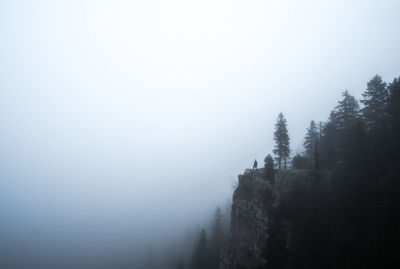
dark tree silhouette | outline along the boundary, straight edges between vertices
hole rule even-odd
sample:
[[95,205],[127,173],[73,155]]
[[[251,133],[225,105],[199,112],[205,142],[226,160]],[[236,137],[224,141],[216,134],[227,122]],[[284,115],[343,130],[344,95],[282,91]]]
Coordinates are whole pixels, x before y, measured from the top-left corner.
[[318,131],[317,126],[313,120],[310,123],[310,125],[308,129],[307,127],[307,132],[304,141],[305,155],[308,159],[311,162],[313,159],[314,155],[314,151],[317,145],[319,139],[319,135]]
[[338,152],[338,144],[337,127],[335,121],[331,119],[334,118],[334,113],[332,113],[328,121],[324,126],[321,132],[322,132],[320,140],[320,152],[322,167],[326,169],[333,169],[336,164]]
[[394,160],[400,161],[400,138],[399,140],[400,134],[400,77],[394,79],[392,83],[388,87],[390,95],[388,102],[388,111],[390,122],[391,136],[391,140],[393,144],[392,151],[391,155],[396,159]]
[[274,160],[270,154],[269,154],[265,157],[264,162],[264,173],[265,179],[269,181],[272,184],[274,184],[275,180]]
[[222,248],[224,243],[225,237],[225,229],[224,225],[222,212],[220,208],[219,207],[215,210],[214,219],[211,227],[210,248],[210,269],[214,268],[217,269],[219,268],[220,256]]
[[368,82],[366,91],[362,95],[364,99],[361,100],[361,103],[365,105],[361,110],[367,126],[368,130],[374,128],[379,128],[379,126],[386,123],[387,113],[387,109],[386,105],[388,100],[389,94],[385,83],[380,76],[376,75]]
[[309,165],[309,158],[306,157],[299,154],[296,154],[292,159],[292,167],[298,169],[306,169]]
[[273,151],[276,156],[277,156],[276,159],[278,163],[278,168],[281,169],[283,164],[283,168],[286,169],[287,167],[287,159],[289,158],[290,152],[289,141],[289,137],[287,127],[287,122],[283,114],[281,112],[278,116],[277,121],[275,125],[275,130],[274,134],[275,146]]
[[197,240],[192,258],[191,268],[194,269],[200,269],[209,268],[210,262],[209,247],[209,243],[207,237],[206,230],[202,229]]
[[[317,135],[317,144],[313,140],[314,134],[318,132],[312,123],[307,131],[305,146],[308,158],[313,157],[313,165],[308,167],[306,178],[296,180],[289,188],[288,192],[269,214],[268,237],[264,254],[267,263],[265,268],[282,268],[291,269],[316,268],[400,268],[400,260],[397,255],[400,245],[400,173],[400,77],[387,86],[379,76],[375,76],[369,83],[361,101],[364,106],[360,111],[358,101],[346,91]],[[299,167],[298,161],[305,157],[299,156],[293,157],[293,167]]]
[[342,132],[345,132],[350,129],[353,124],[357,121],[360,115],[358,102],[355,97],[349,94],[348,91],[342,93],[343,98],[334,109],[333,114],[332,120],[336,122],[338,130]]

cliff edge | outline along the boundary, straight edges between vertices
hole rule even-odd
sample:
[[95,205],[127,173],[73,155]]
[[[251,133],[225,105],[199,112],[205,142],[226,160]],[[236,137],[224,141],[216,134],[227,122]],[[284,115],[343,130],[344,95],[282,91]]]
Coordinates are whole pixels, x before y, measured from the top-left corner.
[[238,185],[233,195],[231,218],[231,228],[230,237],[225,248],[222,253],[220,269],[251,269],[264,267],[267,261],[264,254],[269,231],[271,214],[273,210],[286,195],[288,191],[295,182],[306,182],[307,174],[306,170],[282,170],[277,172],[274,179],[270,180],[266,179],[263,169],[257,169],[253,170],[247,169],[244,173],[238,177]]

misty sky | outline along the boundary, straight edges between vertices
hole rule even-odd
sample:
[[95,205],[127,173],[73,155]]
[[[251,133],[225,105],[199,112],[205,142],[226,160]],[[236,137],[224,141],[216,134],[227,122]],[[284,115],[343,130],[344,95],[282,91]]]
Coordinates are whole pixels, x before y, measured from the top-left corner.
[[105,253],[132,248],[140,242],[152,242],[156,239],[174,237],[187,227],[203,224],[216,206],[224,204],[230,199],[237,176],[257,158],[260,164],[273,147],[273,126],[280,111],[287,117],[293,153],[300,152],[305,129],[311,120],[325,120],[345,89],[359,98],[369,79],[378,72],[387,82],[400,75],[400,1],[337,1],[289,1],[180,0],[164,1],[0,1],[0,245],[3,255],[33,258],[49,255],[82,255],[82,249],[95,249],[94,253]]

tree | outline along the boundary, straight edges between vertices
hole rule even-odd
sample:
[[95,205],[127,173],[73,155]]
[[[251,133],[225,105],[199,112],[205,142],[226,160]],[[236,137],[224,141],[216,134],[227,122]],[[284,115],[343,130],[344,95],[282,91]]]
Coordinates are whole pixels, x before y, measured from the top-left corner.
[[276,159],[278,163],[278,168],[281,169],[282,167],[282,163],[283,161],[283,166],[286,170],[287,166],[287,160],[290,154],[289,139],[287,128],[287,122],[283,114],[281,112],[278,116],[277,121],[275,125],[274,139],[276,144],[275,143],[275,147],[273,151],[276,156],[277,156]]
[[264,175],[266,180],[270,181],[270,182],[272,185],[275,181],[275,174],[274,165],[274,161],[271,155],[269,153],[264,160]]
[[305,138],[304,145],[303,143],[305,150],[305,156],[309,159],[307,160],[312,161],[313,160],[314,152],[318,142],[319,134],[317,128],[317,126],[313,120],[310,123],[310,125],[308,129],[307,127],[307,132]]
[[361,95],[365,98],[360,101],[365,105],[362,109],[363,116],[366,122],[366,126],[368,130],[375,128],[379,128],[380,125],[386,123],[387,111],[386,106],[389,94],[386,84],[379,75],[376,75],[368,82],[366,91]]
[[308,165],[309,158],[306,157],[299,154],[298,154],[294,156],[292,160],[292,167],[298,169],[305,169],[309,166]]
[[225,237],[224,225],[223,221],[223,217],[221,209],[218,206],[216,210],[215,209],[214,220],[211,228],[210,249],[210,267],[208,268],[213,268],[218,269],[219,267],[220,260],[220,256]]
[[335,108],[331,117],[333,121],[335,121],[337,128],[340,132],[345,132],[350,129],[353,124],[358,120],[359,116],[359,106],[358,102],[355,97],[349,94],[348,91],[342,92],[343,99],[337,103],[339,104]]
[[337,153],[338,149],[337,136],[337,129],[335,116],[333,111],[332,111],[329,118],[328,122],[323,125],[321,132],[320,145],[321,165],[323,168],[330,169],[334,168],[337,160]]
[[200,269],[209,268],[209,250],[208,241],[206,233],[204,229],[202,229],[199,235],[198,241],[196,243],[194,251],[192,258],[192,264],[191,268],[194,269]]
[[332,114],[331,119],[336,128],[336,147],[338,154],[338,160],[342,160],[347,157],[345,155],[348,150],[347,146],[352,143],[352,142],[348,133],[353,132],[355,125],[359,123],[360,118],[359,105],[357,100],[351,95],[346,91],[342,93],[343,99],[339,101]]
[[389,124],[388,107],[389,92],[385,84],[380,76],[376,75],[368,82],[366,90],[363,94],[363,99],[360,101],[365,105],[361,110],[366,129],[367,141],[369,145],[368,158],[370,161],[369,170],[370,168],[370,174],[377,174],[385,167],[385,156],[387,156],[391,149],[391,145],[388,143],[389,139]]
[[391,138],[393,146],[392,153],[397,161],[400,161],[400,155],[399,157],[400,147],[400,138],[399,140],[400,134],[400,77],[393,80],[393,81],[388,87],[390,94],[388,102],[388,109],[389,117],[391,124]]

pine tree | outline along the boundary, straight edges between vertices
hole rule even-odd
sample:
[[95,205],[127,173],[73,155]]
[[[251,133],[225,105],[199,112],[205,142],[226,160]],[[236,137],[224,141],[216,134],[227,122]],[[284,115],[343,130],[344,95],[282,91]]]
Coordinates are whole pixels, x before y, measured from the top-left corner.
[[287,128],[287,122],[282,113],[280,113],[277,118],[277,122],[275,125],[274,139],[276,144],[275,143],[275,147],[273,151],[276,156],[277,156],[276,159],[278,163],[278,168],[281,169],[282,167],[282,163],[283,161],[283,166],[286,170],[287,166],[287,160],[290,154],[289,142],[289,138]]
[[387,111],[386,106],[389,95],[389,93],[385,82],[383,82],[381,76],[376,75],[368,82],[366,91],[362,95],[364,99],[360,100],[365,106],[361,109],[363,116],[366,121],[367,129],[378,128],[382,124],[386,123]]
[[214,219],[211,229],[210,246],[210,268],[213,268],[218,269],[219,267],[221,250],[224,242],[224,235],[225,233],[224,228],[223,217],[221,209],[219,207],[215,210]]
[[400,76],[399,78],[395,78],[391,84],[390,83],[388,87],[390,94],[388,104],[388,109],[389,117],[391,124],[391,138],[393,146],[392,153],[393,157],[398,161],[400,161],[400,155],[399,157],[400,147],[400,138],[399,140],[400,134]]
[[332,121],[335,121],[337,128],[340,132],[345,132],[351,128],[351,126],[355,124],[359,117],[359,106],[358,102],[355,97],[349,94],[348,91],[342,92],[343,99],[337,103],[339,104],[335,108],[332,115],[331,114]]
[[306,157],[299,154],[296,154],[292,159],[292,167],[296,169],[306,169],[308,166],[309,158]]
[[264,160],[264,173],[265,179],[269,181],[272,184],[274,184],[275,180],[274,160],[270,154],[268,154],[266,158]]
[[317,126],[313,120],[310,123],[310,125],[308,129],[307,127],[307,132],[305,138],[304,145],[303,143],[305,150],[305,156],[311,161],[313,160],[314,152],[315,148],[316,148],[319,136],[318,129],[317,131]]
[[329,118],[328,122],[323,125],[321,132],[320,144],[321,166],[324,168],[332,169],[335,165],[337,160],[337,154],[338,146],[337,139],[338,141],[337,134],[337,128],[336,123],[337,121],[335,117],[335,113],[332,111]]
[[351,95],[346,91],[342,94],[343,100],[339,101],[332,114],[332,118],[331,120],[334,124],[336,128],[336,134],[337,138],[336,143],[336,147],[338,154],[338,160],[342,160],[348,157],[344,156],[348,153],[348,145],[351,144],[349,133],[353,131],[355,125],[359,123],[360,117],[359,105],[357,100]]
[[209,245],[207,237],[207,235],[204,229],[202,229],[199,235],[198,241],[196,243],[194,251],[192,258],[192,262],[191,267],[193,269],[200,269],[209,268]]
[[370,160],[369,171],[371,175],[377,174],[385,167],[385,156],[387,156],[391,149],[391,145],[387,142],[389,139],[389,126],[388,107],[389,92],[385,84],[380,76],[376,75],[368,82],[367,87],[363,95],[364,99],[360,101],[364,104],[364,106],[361,111],[365,124],[367,137],[367,141],[369,145],[368,158]]

